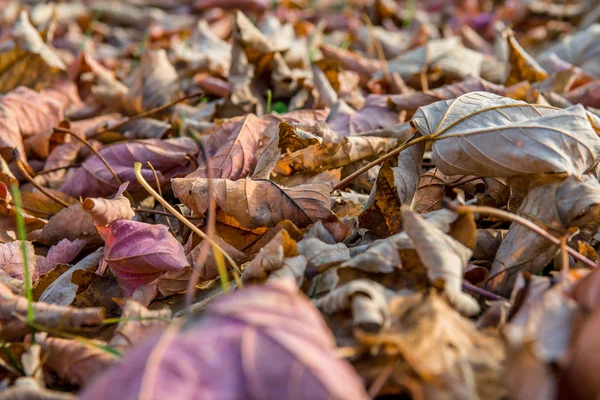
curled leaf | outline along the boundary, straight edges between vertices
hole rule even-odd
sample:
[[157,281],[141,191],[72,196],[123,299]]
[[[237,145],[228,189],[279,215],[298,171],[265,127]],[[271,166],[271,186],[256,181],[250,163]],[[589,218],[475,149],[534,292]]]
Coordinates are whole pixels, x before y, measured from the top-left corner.
[[128,199],[122,194],[127,188],[129,182],[126,182],[120,186],[113,199],[93,198],[86,198],[82,204],[83,209],[89,213],[94,220],[95,225],[100,226],[107,226],[111,223],[119,219],[132,219],[135,214]]
[[[330,185],[323,183],[300,185],[290,188],[284,188],[269,180],[255,180],[245,179],[234,181],[223,179],[212,179],[212,191],[218,207],[222,209],[225,213],[233,217],[245,228],[270,227],[275,226],[278,222],[288,219],[299,227],[304,227],[320,219],[326,219],[331,215],[330,206]],[[202,178],[181,178],[171,180],[174,194],[187,206],[199,213],[204,214],[208,208],[208,202],[209,180]]]

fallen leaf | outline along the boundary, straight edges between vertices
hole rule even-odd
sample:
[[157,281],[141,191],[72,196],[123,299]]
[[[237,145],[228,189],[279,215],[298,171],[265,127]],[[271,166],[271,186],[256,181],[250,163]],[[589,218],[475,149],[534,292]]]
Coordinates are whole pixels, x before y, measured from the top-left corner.
[[120,186],[113,199],[93,198],[87,197],[82,204],[82,208],[90,214],[94,220],[94,224],[98,226],[107,226],[117,220],[123,219],[128,220],[132,219],[135,213],[131,207],[130,201],[123,194],[128,186],[128,181]]
[[171,310],[167,309],[157,310],[149,310],[141,304],[133,300],[127,300],[123,308],[123,312],[121,315],[121,319],[109,344],[114,349],[122,354],[152,335],[157,331],[164,329],[168,324],[171,317]]
[[36,265],[35,269],[32,273],[34,280],[39,276],[48,272],[54,268],[59,264],[67,264],[74,260],[77,255],[83,250],[87,243],[86,240],[77,239],[73,241],[67,239],[63,239],[55,245],[51,247],[45,257],[43,256],[36,256]]
[[[122,182],[129,182],[128,191],[139,191],[144,190],[135,177],[133,166],[135,160],[144,164],[150,161],[156,171],[161,186],[168,184],[170,179],[179,176],[183,176],[192,171],[192,164],[187,156],[195,157],[199,151],[191,138],[175,138],[164,140],[153,139],[128,142],[122,142],[105,147],[99,152],[107,162],[115,171]],[[60,190],[74,197],[84,196],[89,197],[110,195],[116,192],[120,185],[99,158],[93,155],[84,162],[81,167],[75,169],[68,179],[61,185]],[[156,189],[156,180],[152,171],[144,166],[142,170],[142,175],[148,183]]]
[[563,173],[581,175],[596,163],[596,155],[600,149],[600,140],[595,130],[597,122],[582,106],[573,106],[563,110],[550,107],[529,104],[485,92],[473,92],[461,96],[454,100],[442,101],[420,108],[411,121],[421,134],[434,140],[432,158],[437,167],[447,175],[471,175],[499,177],[507,177],[537,173]]
[[416,213],[403,208],[402,213],[403,222],[407,233],[412,240],[419,257],[426,268],[428,276],[433,286],[440,287],[451,305],[464,315],[469,316],[475,315],[481,310],[476,300],[462,291],[462,275],[472,254],[470,249],[450,237]]
[[152,225],[144,223],[126,220],[116,220],[101,232],[105,241],[104,254],[104,260],[116,276],[118,281],[126,296],[130,296],[136,289],[155,280],[166,272],[180,270],[188,266],[182,245],[170,233],[168,227],[161,225]]
[[[104,313],[102,308],[86,308],[78,309],[58,306],[37,302],[33,303],[34,317],[35,324],[50,329],[55,329],[65,331],[70,331],[79,330],[86,327],[98,326],[102,324]],[[15,318],[15,315],[27,316],[28,300],[23,296],[15,296],[5,285],[0,285],[0,299],[2,300],[0,308],[0,336],[4,340],[11,340],[26,333],[29,329],[28,322]]]
[[517,41],[512,30],[507,30],[504,34],[508,43],[509,55],[509,60],[507,74],[504,84],[506,86],[512,85],[524,81],[528,81],[533,83],[545,80],[548,76],[547,72],[527,53]]
[[98,236],[93,220],[89,214],[82,208],[81,204],[78,203],[63,209],[49,220],[47,224],[43,227],[39,238],[42,243],[50,245],[54,245],[64,239],[72,241],[79,239],[90,240]]
[[72,384],[81,385],[88,383],[98,375],[112,366],[118,359],[113,353],[109,353],[106,349],[102,349],[98,343],[87,343],[76,340],[52,337],[48,337],[41,340],[41,345],[44,351],[45,363],[49,369],[55,372],[63,380]]
[[[531,188],[519,210],[521,214],[529,217],[546,227],[550,235],[562,235],[570,226],[580,227],[589,222],[585,218],[590,219],[589,223],[594,224],[598,219],[595,205],[600,203],[600,185],[596,179],[585,176],[582,181],[572,176],[562,180],[558,179],[553,182],[539,184]],[[519,272],[539,273],[554,256],[558,248],[536,233],[521,225],[513,223],[501,244],[498,250],[490,272],[490,280],[487,285],[493,290],[502,293],[509,293]]]
[[598,45],[598,39],[600,36],[600,24],[595,24],[590,26],[586,29],[567,36],[563,37],[561,41],[543,52],[540,56],[540,60],[542,64],[548,63],[551,56],[554,55],[562,60],[579,67],[586,72],[596,77],[600,77],[600,63],[598,60],[598,53],[600,49]]
[[[359,379],[346,362],[332,355],[335,344],[324,322],[314,307],[304,298],[290,290],[272,286],[250,287],[210,304],[199,322],[180,329],[176,327],[163,335],[154,336],[129,353],[119,367],[110,370],[84,391],[82,399],[106,399],[124,395],[138,396],[141,391],[156,399],[168,397],[189,398],[200,390],[207,396],[216,398],[227,397],[251,398],[258,396],[272,399],[284,397],[292,390],[303,399],[349,398],[366,399],[366,394]],[[157,375],[150,387],[142,383],[152,356],[156,357],[153,369]],[[159,354],[152,350],[162,338],[166,351]],[[250,375],[232,367],[241,365],[240,360],[243,365],[251,365]],[[207,375],[224,379],[211,379],[211,384],[205,384]],[[198,332],[202,332],[203,341],[198,341]],[[196,365],[191,369],[181,367],[185,365]],[[214,352],[216,344],[221,351]]]
[[[11,277],[17,279],[24,280],[25,266],[25,258],[22,251],[22,241],[14,241],[11,242],[0,244],[0,269]],[[26,246],[26,257],[29,270],[29,275],[30,279],[33,279],[36,269],[37,262],[33,245],[31,242],[25,242]]]
[[365,228],[370,229],[379,237],[385,237],[399,233],[402,229],[402,219],[398,211],[403,204],[410,206],[413,202],[419,181],[423,156],[425,149],[424,143],[420,143],[400,153],[396,159],[387,159],[380,170],[375,184],[359,218],[360,225]]
[[66,71],[66,66],[51,47],[45,43],[40,34],[31,23],[27,12],[22,10],[13,28],[12,35],[12,46],[3,49],[0,55],[0,92],[7,92],[21,85],[38,90],[50,84],[59,78],[62,71]]
[[[270,227],[274,226],[279,222],[287,219],[299,227],[304,227],[320,219],[327,219],[331,215],[329,192],[331,187],[327,184],[318,184],[299,185],[292,188],[284,188],[268,180],[255,180],[244,179],[237,181],[232,181],[224,179],[212,179],[212,191],[218,207],[236,219],[245,228]],[[175,195],[187,206],[199,213],[204,214],[208,208],[208,192],[210,188],[208,179],[200,178],[177,178],[172,180],[172,185]]]

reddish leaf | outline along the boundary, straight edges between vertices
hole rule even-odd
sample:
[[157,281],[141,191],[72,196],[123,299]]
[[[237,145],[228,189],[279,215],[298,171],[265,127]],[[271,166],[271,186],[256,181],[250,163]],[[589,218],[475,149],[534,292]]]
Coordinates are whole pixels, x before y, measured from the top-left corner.
[[[135,398],[143,393],[147,399],[181,398],[197,398],[200,392],[202,398],[227,399],[282,399],[291,396],[298,399],[364,399],[368,398],[357,375],[344,360],[333,355],[335,343],[321,316],[307,299],[287,289],[270,286],[248,288],[223,298],[209,306],[199,322],[188,326],[180,331],[170,330],[147,341],[131,352],[118,367],[112,368],[82,394],[82,400],[96,399]],[[151,367],[152,379],[148,375]]]
[[[174,139],[160,140],[153,139],[119,143],[103,148],[100,153],[114,170],[122,182],[130,181],[129,191],[139,191],[143,189],[136,179],[133,168],[134,162],[139,161],[145,166],[147,161],[151,162],[157,173],[158,178],[161,185],[167,184],[171,178],[185,175],[191,171],[192,164],[187,157],[191,156],[195,157],[198,153],[198,149],[191,138],[175,138]],[[60,190],[74,197],[85,196],[107,196],[116,192],[120,185],[114,178],[100,159],[94,155],[84,162],[82,166],[75,171],[60,188]],[[154,187],[156,187],[154,175],[150,169],[144,168],[141,175]]]
[[102,228],[101,232],[106,242],[104,253],[105,260],[115,275],[126,296],[130,296],[136,289],[155,280],[166,272],[180,270],[188,266],[182,245],[169,233],[169,229],[162,225],[152,225],[144,223],[126,220],[118,220],[111,223],[108,228]]

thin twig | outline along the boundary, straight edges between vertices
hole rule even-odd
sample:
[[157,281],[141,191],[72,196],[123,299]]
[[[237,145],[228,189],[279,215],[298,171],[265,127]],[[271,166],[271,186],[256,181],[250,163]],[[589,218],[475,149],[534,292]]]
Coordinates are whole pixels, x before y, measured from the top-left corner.
[[[147,161],[147,165],[151,170],[154,176],[157,187],[157,190],[160,196],[163,197],[162,189],[161,188],[160,181],[155,169],[154,168],[150,161]],[[167,217],[166,221],[170,229],[174,234],[176,232],[175,231],[171,224],[170,220]],[[164,211],[164,206],[163,209]]]
[[393,157],[412,145],[428,140],[430,138],[427,136],[422,136],[411,140],[410,139],[406,142],[370,163],[356,171],[341,181],[333,187],[332,191],[346,187],[349,184],[357,177],[372,168],[378,165],[388,159]]
[[150,194],[174,216],[195,233],[207,241],[217,250],[218,250],[234,269],[240,273],[239,268],[233,259],[221,248],[219,244],[214,241],[198,228],[184,216],[180,213],[163,198],[159,196],[157,192],[150,186],[141,173],[142,164],[137,161],[134,165],[134,169],[135,175],[138,181],[144,188]]
[[[134,212],[138,213],[153,214],[162,215],[171,217],[172,215],[170,212],[151,209],[136,207],[138,208],[133,208]],[[193,219],[204,219],[201,217],[190,216],[186,218]]]
[[367,25],[369,35],[374,46],[379,60],[382,66],[384,76],[389,87],[391,87],[393,83],[391,75],[389,71],[388,65],[384,55],[383,49],[379,41],[376,36],[373,24],[368,15],[363,13],[363,18]]
[[12,150],[16,166],[20,172],[25,178],[31,184],[42,193],[55,202],[68,209],[69,204],[49,192],[35,181],[27,171],[25,167],[19,157],[19,152],[16,148]]
[[[484,206],[459,205],[445,200],[441,203],[447,208],[458,213],[462,213],[466,212],[477,213],[511,221],[522,225],[530,229],[557,246],[561,246],[561,240],[551,235],[541,227],[534,223],[517,215],[504,211],[490,207]],[[567,252],[576,259],[580,261],[591,268],[596,268],[597,264],[570,247],[567,247]]]
[[115,131],[120,128],[134,120],[145,118],[152,115],[160,112],[181,102],[197,97],[203,96],[203,93],[195,93],[190,95],[177,99],[165,104],[150,110],[141,113],[131,117],[112,126],[106,127],[91,135],[90,134],[90,138],[97,136],[109,131]]
[[[107,169],[112,175],[116,182],[120,185],[123,183],[114,170],[103,156],[85,139],[81,137],[74,132],[60,127],[55,127],[53,131],[67,134],[74,138],[86,146],[92,153],[98,157],[100,161],[104,164]],[[124,194],[129,200],[134,207],[136,202],[126,189]]]
[[81,166],[76,164],[75,165],[71,165],[59,167],[54,168],[40,171],[36,173],[36,176],[39,176],[47,174],[54,172],[60,171],[66,169],[75,168]]
[[507,302],[507,299],[501,296],[495,294],[484,289],[478,287],[466,281],[463,281],[462,286],[464,290],[472,292],[482,296],[491,300],[506,300]]

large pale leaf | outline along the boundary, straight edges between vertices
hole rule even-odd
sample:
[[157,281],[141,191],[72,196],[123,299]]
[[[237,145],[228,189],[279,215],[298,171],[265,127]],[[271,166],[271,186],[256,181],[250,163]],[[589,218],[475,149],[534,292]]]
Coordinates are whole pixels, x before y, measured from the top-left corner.
[[351,399],[362,400],[368,398],[358,376],[346,361],[334,355],[335,342],[319,313],[308,300],[291,289],[270,286],[250,287],[219,299],[208,307],[200,320],[177,331],[175,327],[146,341],[127,355],[122,363],[108,371],[82,393],[82,400],[97,399],[136,398],[142,395],[149,399],[179,398],[184,399],[201,398],[226,399],[282,399],[292,397],[300,400]]
[[540,56],[540,60],[543,65],[551,64],[551,58],[553,54],[560,59],[574,65],[595,76],[600,78],[600,24],[593,24],[585,30],[566,36],[558,43],[545,51]]
[[[198,148],[191,138],[175,138],[164,140],[153,139],[119,143],[103,148],[100,153],[120,178],[122,182],[129,181],[129,191],[139,191],[143,189],[135,177],[133,166],[136,161],[141,162],[144,166],[141,173],[151,185],[156,188],[156,179],[152,171],[145,166],[148,161],[152,163],[161,186],[167,184],[171,178],[184,175],[190,172],[192,164],[187,157],[198,155]],[[74,197],[85,196],[93,197],[100,196],[107,196],[117,192],[120,185],[98,157],[93,155],[73,172],[60,188],[60,190]]]
[[[245,179],[234,181],[223,179],[213,179],[212,184],[212,191],[217,204],[225,213],[233,217],[245,228],[270,227],[275,226],[278,222],[288,219],[299,227],[304,227],[320,219],[326,219],[331,215],[330,206],[330,185],[323,183],[300,185],[290,188],[284,188],[269,180],[255,180]],[[171,180],[174,193],[185,205],[199,213],[205,213],[208,208],[208,204],[210,185],[208,179],[200,178],[181,178]]]
[[581,175],[595,164],[600,153],[600,139],[595,131],[598,120],[579,105],[563,109],[527,103],[485,92],[473,92],[461,96],[454,100],[442,101],[420,108],[412,119],[412,124],[424,135],[434,139],[432,158],[440,170],[447,175],[468,175],[506,177],[537,173],[564,173]]

